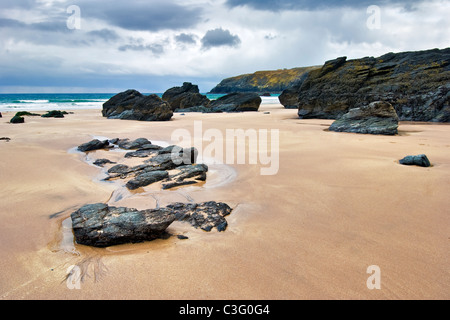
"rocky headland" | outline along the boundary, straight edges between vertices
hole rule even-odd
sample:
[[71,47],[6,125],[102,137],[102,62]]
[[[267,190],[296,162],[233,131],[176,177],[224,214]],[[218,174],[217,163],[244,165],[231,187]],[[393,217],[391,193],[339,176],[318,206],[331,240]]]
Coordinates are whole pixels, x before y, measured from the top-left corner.
[[222,93],[226,94],[239,92],[244,93],[253,93],[262,94],[279,93],[290,87],[301,77],[306,73],[319,67],[302,67],[298,68],[266,71],[258,71],[254,73],[241,75],[224,79],[215,87],[209,92],[214,93]]
[[366,106],[375,101],[384,101],[390,103],[395,110],[400,120],[412,121],[450,122],[450,47],[442,50],[437,49],[413,52],[389,53],[377,58],[367,57],[361,59],[349,60],[344,56],[327,62],[321,68],[312,70],[302,77],[298,78],[296,83],[280,95],[280,102],[287,107],[297,106],[299,117],[303,119],[319,118],[328,119],[338,119],[351,109]]

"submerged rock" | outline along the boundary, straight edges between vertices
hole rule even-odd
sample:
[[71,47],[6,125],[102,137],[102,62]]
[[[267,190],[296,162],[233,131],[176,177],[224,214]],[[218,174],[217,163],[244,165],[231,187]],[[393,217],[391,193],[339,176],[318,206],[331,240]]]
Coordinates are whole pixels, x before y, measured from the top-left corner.
[[392,105],[386,102],[379,101],[371,103],[367,106],[352,109],[346,114],[332,124],[329,129],[330,131],[343,132],[349,132],[367,134],[372,134],[395,135],[398,133],[398,117]]
[[424,167],[429,167],[432,165],[431,164],[428,158],[425,154],[420,154],[422,155],[411,156],[407,156],[399,161],[400,164],[405,165],[414,165]]
[[102,167],[106,164],[114,164],[117,162],[112,162],[111,160],[107,159],[98,159],[93,162],[94,165]]
[[136,120],[142,121],[169,121],[173,115],[170,105],[154,94],[146,96],[135,90],[128,90],[114,96],[106,102],[103,105],[102,115],[110,119]]

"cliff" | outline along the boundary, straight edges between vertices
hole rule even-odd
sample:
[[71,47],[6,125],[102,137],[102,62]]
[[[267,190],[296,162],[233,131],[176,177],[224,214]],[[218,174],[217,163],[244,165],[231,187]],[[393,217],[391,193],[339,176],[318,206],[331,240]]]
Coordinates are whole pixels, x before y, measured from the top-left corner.
[[233,77],[222,80],[219,84],[210,91],[212,93],[227,93],[242,92],[265,93],[279,93],[292,85],[299,78],[307,72],[321,67],[303,67],[301,68],[286,69],[269,71],[259,71],[252,74],[246,74]]
[[300,79],[280,96],[280,102],[286,106],[295,105],[298,109],[299,118],[317,118],[336,119],[340,117],[351,109],[361,107],[376,101],[382,101],[389,102],[395,108],[400,120],[421,121],[450,122],[450,48],[413,52],[389,53],[377,58],[371,57],[349,60],[345,57],[338,58],[325,63],[322,68],[310,71],[306,76]]

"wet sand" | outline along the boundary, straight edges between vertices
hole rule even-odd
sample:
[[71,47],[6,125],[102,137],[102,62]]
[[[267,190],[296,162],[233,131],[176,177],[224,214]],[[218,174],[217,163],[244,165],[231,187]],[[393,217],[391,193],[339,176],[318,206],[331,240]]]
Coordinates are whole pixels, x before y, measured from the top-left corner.
[[[450,237],[450,214],[448,192],[450,188],[450,125],[401,123],[399,136],[376,136],[327,132],[330,120],[299,120],[295,110],[286,110],[280,105],[263,105],[258,113],[224,114],[175,114],[170,122],[144,122],[102,119],[100,110],[77,111],[63,119],[25,118],[26,124],[14,125],[8,123],[12,113],[4,113],[0,121],[0,137],[10,137],[11,141],[0,141],[0,265],[0,299],[450,299],[449,251]],[[215,128],[225,133],[225,129],[280,129],[280,167],[277,176],[260,175],[261,165],[232,165],[211,171],[205,184],[198,187],[186,187],[163,193],[146,193],[120,199],[111,197],[117,186],[99,181],[100,169],[87,163],[85,155],[69,150],[97,136],[112,138],[146,138],[169,143],[174,129],[183,128],[193,132],[194,120],[202,120],[204,129]],[[190,201],[200,202],[213,200],[227,202],[234,210],[227,219],[229,224],[227,231],[207,233],[180,222],[173,223],[168,232],[189,237],[186,241],[173,236],[168,239],[99,249],[75,245],[71,251],[63,224],[73,211],[85,204],[103,202],[142,209],[177,201]],[[426,153],[434,165],[430,168],[400,166],[397,161],[405,156]],[[78,265],[84,277],[79,290],[69,290],[66,283],[67,269]],[[381,290],[369,290],[366,285],[370,265],[379,265],[381,272]],[[103,150],[101,155],[111,159],[118,156]]]

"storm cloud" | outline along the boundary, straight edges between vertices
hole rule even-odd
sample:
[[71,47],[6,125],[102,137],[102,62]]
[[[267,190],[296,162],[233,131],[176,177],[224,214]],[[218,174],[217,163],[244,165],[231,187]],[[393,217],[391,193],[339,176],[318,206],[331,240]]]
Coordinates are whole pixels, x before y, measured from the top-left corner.
[[193,27],[200,21],[200,17],[202,13],[202,9],[194,6],[184,6],[171,1],[158,1],[153,0],[149,1],[138,1],[116,2],[113,4],[109,1],[93,1],[83,2],[80,6],[82,14],[94,18],[103,20],[111,25],[130,30],[139,31],[158,31],[167,29],[176,30]]
[[241,42],[240,38],[236,35],[232,35],[229,30],[225,30],[221,28],[217,28],[212,30],[208,30],[205,35],[201,40],[202,46],[205,49],[209,49],[213,47],[227,46],[234,47],[238,46]]

